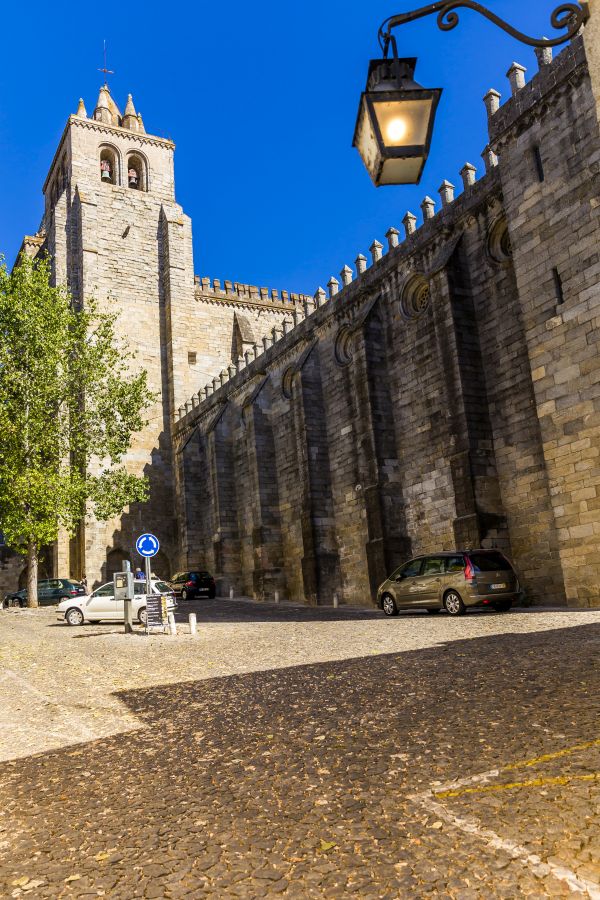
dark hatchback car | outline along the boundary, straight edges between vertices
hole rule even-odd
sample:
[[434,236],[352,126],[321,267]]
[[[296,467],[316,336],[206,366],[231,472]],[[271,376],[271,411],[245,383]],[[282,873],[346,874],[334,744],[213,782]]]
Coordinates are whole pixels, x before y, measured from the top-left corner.
[[498,550],[478,550],[443,552],[415,558],[406,563],[394,572],[379,588],[377,598],[378,604],[388,616],[397,615],[400,609],[419,608],[432,613],[444,609],[451,615],[461,615],[470,607],[490,607],[499,612],[507,612],[519,595],[520,589],[517,577],[510,563]]
[[175,574],[168,582],[178,598],[184,601],[193,599],[197,596],[203,596],[213,599],[216,595],[216,586],[214,578],[207,571],[188,571]]
[[[86,594],[86,590],[84,586],[78,582],[64,578],[42,580],[38,582],[38,604],[42,606],[56,605],[63,600]],[[17,605],[24,607],[27,605],[27,590],[23,589],[19,591],[7,594],[4,601],[4,606]]]

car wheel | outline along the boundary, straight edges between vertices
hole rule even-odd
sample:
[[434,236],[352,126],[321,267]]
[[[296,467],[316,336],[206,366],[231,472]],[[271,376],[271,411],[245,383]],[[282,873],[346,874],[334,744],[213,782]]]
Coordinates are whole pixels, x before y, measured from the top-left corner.
[[187,601],[188,599],[188,591],[184,588],[183,590],[182,588],[181,597],[182,601]]
[[496,612],[507,612],[511,609],[512,605],[512,601],[500,601],[493,603],[493,607]]
[[386,616],[394,616],[398,615],[398,609],[395,601],[393,597],[389,594],[384,594],[382,598],[382,608]]
[[145,627],[147,622],[147,612],[146,607],[141,607],[138,612],[138,619],[139,623]]
[[84,616],[81,610],[75,608],[71,608],[66,612],[65,617],[68,625],[73,626],[78,626],[83,625],[84,620]]
[[428,614],[437,614],[441,611],[440,608],[428,608],[427,611]]
[[450,615],[457,616],[463,615],[465,613],[466,609],[461,597],[456,591],[449,591],[444,598],[444,606],[446,610]]

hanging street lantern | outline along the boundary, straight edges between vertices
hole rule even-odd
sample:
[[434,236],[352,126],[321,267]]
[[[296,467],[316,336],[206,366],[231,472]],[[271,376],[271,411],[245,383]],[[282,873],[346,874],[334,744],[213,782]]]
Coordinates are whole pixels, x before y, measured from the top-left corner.
[[[379,29],[379,42],[383,52],[383,59],[371,60],[365,90],[361,96],[353,143],[358,150],[375,186],[394,184],[418,184],[429,153],[436,111],[442,91],[438,89],[426,89],[413,80],[417,58],[398,58],[397,45],[392,29],[436,13],[438,28],[449,32],[459,24],[458,8],[466,8],[479,13],[516,39],[529,46],[538,48],[558,46],[573,38],[589,18],[589,4],[584,0],[577,2],[564,2],[551,13],[551,28],[567,32],[556,38],[532,38],[522,33],[474,0],[438,0],[428,6],[387,18]],[[392,58],[387,57],[391,46]]]
[[425,89],[413,79],[417,59],[398,59],[396,56],[392,59],[371,60],[369,67],[366,89],[361,96],[353,143],[358,150],[375,186],[390,184],[417,184],[420,180],[430,147],[436,110],[442,93],[441,89]]

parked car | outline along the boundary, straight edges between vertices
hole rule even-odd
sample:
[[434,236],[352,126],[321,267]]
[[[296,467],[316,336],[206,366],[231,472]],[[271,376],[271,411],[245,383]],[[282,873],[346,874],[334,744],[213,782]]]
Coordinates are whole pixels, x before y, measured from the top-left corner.
[[[71,579],[58,578],[38,581],[38,605],[43,606],[55,605],[61,601],[86,594],[86,589],[82,584]],[[8,593],[5,598],[3,606],[17,605],[23,607],[27,606],[27,589],[23,589],[16,592]]]
[[[61,602],[58,607],[58,619],[72,626],[83,625],[85,621],[94,624],[106,620],[124,622],[124,601],[116,601],[114,595],[114,586],[112,580],[95,590],[88,596],[72,598]],[[134,584],[134,598],[132,602],[132,617],[142,625],[146,625],[146,581],[136,580]],[[168,584],[159,580],[152,580],[151,585],[152,594],[167,595],[167,608],[169,612],[175,611],[177,607],[174,594]]]
[[188,571],[175,574],[170,580],[170,584],[177,597],[184,601],[191,600],[200,595],[213,599],[216,595],[216,586],[214,578],[206,571]]
[[443,552],[414,558],[396,570],[378,589],[378,604],[388,616],[396,616],[401,608],[421,608],[433,613],[444,609],[452,616],[462,615],[468,608],[478,606],[490,606],[498,612],[508,612],[520,591],[518,579],[510,563],[502,553],[496,550],[478,550]]

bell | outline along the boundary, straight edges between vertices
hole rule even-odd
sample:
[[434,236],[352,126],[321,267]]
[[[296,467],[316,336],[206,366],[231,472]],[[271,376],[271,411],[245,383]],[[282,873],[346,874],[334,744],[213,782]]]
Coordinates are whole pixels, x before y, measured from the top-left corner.
[[104,161],[101,164],[101,180],[111,181],[111,177],[110,166],[108,162]]
[[128,173],[129,186],[133,188],[137,188],[138,184],[138,177],[137,173],[134,169],[130,169]]

